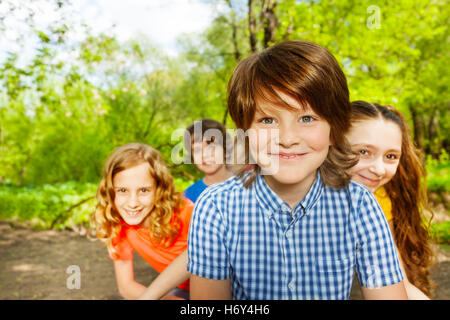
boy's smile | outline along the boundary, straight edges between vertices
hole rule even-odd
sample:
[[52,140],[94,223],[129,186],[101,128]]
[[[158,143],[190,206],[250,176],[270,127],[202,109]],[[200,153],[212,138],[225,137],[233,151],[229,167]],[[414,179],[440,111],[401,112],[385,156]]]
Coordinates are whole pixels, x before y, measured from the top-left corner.
[[294,160],[298,160],[302,157],[306,155],[308,153],[292,153],[280,152],[277,154],[278,153],[273,153],[269,154],[270,156],[274,158],[276,157],[280,158],[277,160],[283,161]]
[[293,193],[304,196],[314,181],[317,170],[327,157],[330,144],[330,127],[327,121],[321,118],[308,106],[304,107],[294,98],[281,92],[277,92],[292,108],[276,106],[264,100],[258,101],[258,107],[253,120],[249,129],[250,147],[251,156],[261,168],[267,182],[273,190],[276,184],[280,187],[288,184]]

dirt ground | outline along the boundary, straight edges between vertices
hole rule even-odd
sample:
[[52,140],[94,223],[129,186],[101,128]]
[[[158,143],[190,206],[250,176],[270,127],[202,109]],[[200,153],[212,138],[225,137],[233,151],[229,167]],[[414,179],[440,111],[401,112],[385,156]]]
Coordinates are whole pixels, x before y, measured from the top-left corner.
[[[83,300],[96,299],[121,299],[117,289],[112,261],[108,258],[106,250],[99,241],[91,241],[75,232],[66,230],[62,231],[49,230],[45,231],[34,231],[28,228],[12,226],[7,222],[0,220],[0,300],[11,299],[79,299]],[[439,262],[432,274],[433,279],[439,286],[435,293],[435,299],[441,299],[450,300],[450,251],[441,250],[439,257]],[[139,255],[135,254],[135,276],[138,282],[149,285],[157,274]],[[70,288],[75,283],[71,280],[74,276],[71,266],[78,266],[80,273],[80,288]],[[360,299],[357,281],[356,280],[352,292],[352,299]]]

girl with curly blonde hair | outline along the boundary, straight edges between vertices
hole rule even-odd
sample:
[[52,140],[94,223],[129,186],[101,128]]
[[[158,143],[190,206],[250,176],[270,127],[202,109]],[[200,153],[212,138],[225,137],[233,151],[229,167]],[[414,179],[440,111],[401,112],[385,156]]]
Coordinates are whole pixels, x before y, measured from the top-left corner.
[[[117,148],[105,163],[103,176],[97,191],[98,204],[91,220],[96,229],[97,237],[106,244],[110,257],[114,262],[115,273],[119,291],[124,298],[133,299],[140,298],[155,299],[171,297],[189,298],[189,275],[186,270],[187,258],[187,237],[193,205],[191,201],[182,198],[181,194],[175,190],[172,178],[159,152],[147,145],[139,143],[130,143]],[[148,288],[134,280],[133,251],[137,252],[160,274]]]

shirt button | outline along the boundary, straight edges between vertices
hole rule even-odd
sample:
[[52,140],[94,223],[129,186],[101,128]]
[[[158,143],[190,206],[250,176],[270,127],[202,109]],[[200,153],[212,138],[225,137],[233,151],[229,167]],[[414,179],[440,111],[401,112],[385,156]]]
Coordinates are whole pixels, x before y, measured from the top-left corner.
[[294,291],[294,287],[295,289],[294,285],[294,281],[290,281],[292,282],[288,285],[288,288],[292,291]]
[[286,235],[287,238],[291,238],[292,236],[292,232],[293,234],[292,230],[288,230],[285,235]]

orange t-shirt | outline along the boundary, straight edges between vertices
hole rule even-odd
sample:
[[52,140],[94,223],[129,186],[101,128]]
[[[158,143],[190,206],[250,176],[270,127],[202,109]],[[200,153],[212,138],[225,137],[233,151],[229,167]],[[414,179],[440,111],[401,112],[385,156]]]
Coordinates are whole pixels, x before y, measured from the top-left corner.
[[[116,238],[113,239],[112,244],[116,251],[114,257],[110,251],[109,256],[112,260],[133,260],[133,249],[144,259],[159,273],[160,273],[175,259],[183,252],[187,249],[187,244],[189,225],[194,205],[189,199],[183,199],[183,205],[179,212],[180,224],[180,228],[178,236],[174,239],[173,243],[168,247],[152,243],[149,229],[143,227],[131,226],[127,224],[123,224],[121,230]],[[178,286],[189,291],[189,279]]]

